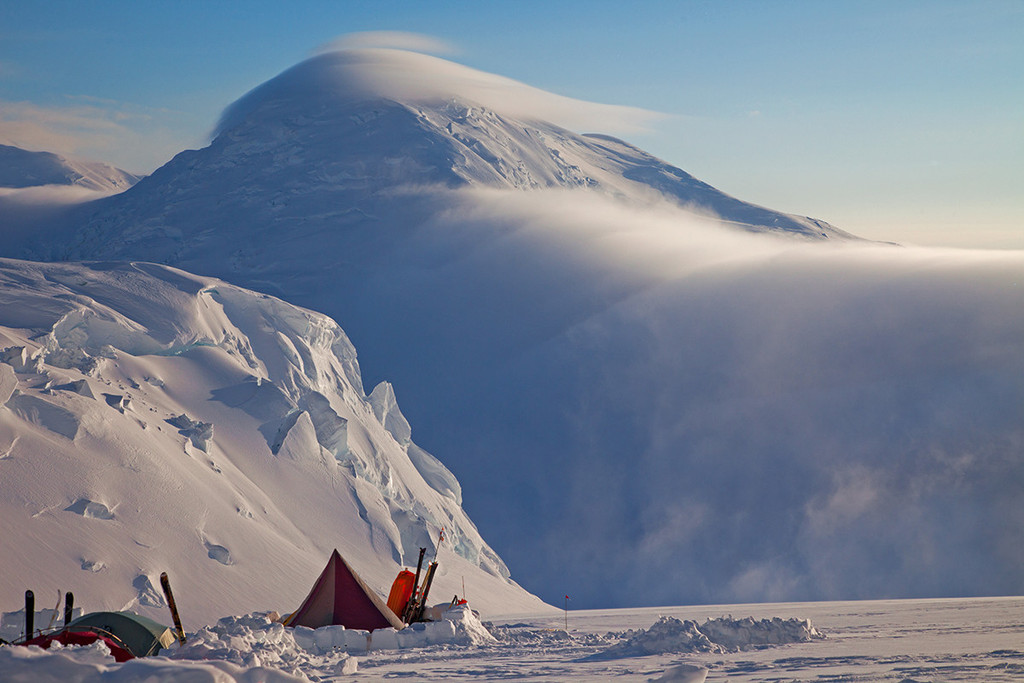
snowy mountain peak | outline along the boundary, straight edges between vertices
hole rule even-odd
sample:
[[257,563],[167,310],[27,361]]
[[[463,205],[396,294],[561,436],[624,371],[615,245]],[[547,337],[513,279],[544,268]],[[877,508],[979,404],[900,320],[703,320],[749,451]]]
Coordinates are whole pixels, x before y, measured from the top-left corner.
[[591,129],[636,130],[641,123],[659,115],[631,107],[584,102],[544,91],[511,79],[477,70],[440,58],[402,50],[373,48],[369,49],[349,49],[321,54],[290,68],[246,94],[225,111],[216,129],[218,135],[260,112],[267,112],[299,101],[310,112],[322,108],[337,108],[357,102],[384,99],[408,104],[433,106],[451,100],[467,102],[514,118],[551,121],[573,129]]
[[781,213],[742,202],[639,149],[608,135],[579,135],[568,128],[608,121],[629,108],[581,102],[437,58],[398,50],[370,49],[326,53],[302,62],[246,94],[226,110],[217,128],[218,136],[211,147],[224,157],[218,167],[260,164],[260,169],[303,168],[308,180],[339,190],[358,188],[374,191],[406,185],[480,186],[510,189],[587,188],[647,202],[656,195],[753,231],[783,232],[815,238],[851,236],[822,221]]
[[23,188],[52,185],[69,185],[95,191],[111,193],[126,190],[137,182],[140,177],[104,163],[76,160],[48,152],[36,152],[9,145],[0,144],[0,188]]

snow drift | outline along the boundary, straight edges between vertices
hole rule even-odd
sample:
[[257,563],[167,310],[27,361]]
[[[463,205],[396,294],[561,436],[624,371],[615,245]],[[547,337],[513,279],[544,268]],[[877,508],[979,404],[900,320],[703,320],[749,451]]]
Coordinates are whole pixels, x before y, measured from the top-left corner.
[[601,652],[588,656],[587,660],[600,660],[670,653],[719,653],[769,647],[824,639],[825,635],[820,632],[806,619],[782,619],[778,617],[756,620],[749,617],[739,620],[728,617],[709,619],[702,623],[691,620],[681,620],[674,617],[662,616],[650,628],[625,632],[621,641]]
[[221,615],[261,607],[289,611],[296,608],[335,546],[377,591],[383,594],[401,565],[415,564],[419,546],[434,549],[441,527],[449,540],[440,549],[441,570],[434,587],[442,593],[462,593],[462,575],[481,609],[513,610],[543,606],[508,579],[507,567],[485,543],[458,503],[459,482],[437,459],[415,445],[389,385],[378,386],[375,396],[388,396],[388,425],[375,414],[372,400],[364,394],[355,351],[344,332],[330,318],[218,281],[144,263],[38,264],[0,260],[0,552],[4,559],[0,601],[14,607],[27,587],[41,597],[68,588],[88,610],[128,608],[165,619],[164,601],[155,577],[168,570],[186,622],[209,621]]

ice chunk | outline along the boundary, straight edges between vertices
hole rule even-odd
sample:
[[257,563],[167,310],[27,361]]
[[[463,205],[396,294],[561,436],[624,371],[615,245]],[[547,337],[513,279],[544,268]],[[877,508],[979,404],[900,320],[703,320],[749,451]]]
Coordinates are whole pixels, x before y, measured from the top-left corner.
[[318,443],[340,460],[348,454],[347,420],[338,415],[331,406],[329,400],[320,393],[314,392],[303,397],[300,406],[307,412],[314,427]]
[[459,506],[462,502],[462,495],[461,486],[454,474],[435,457],[414,443],[409,443],[407,451],[411,461],[423,478],[431,488],[455,501]]
[[411,442],[411,427],[399,408],[397,402],[392,385],[387,382],[381,382],[373,390],[368,398],[375,415],[388,432],[393,436],[398,443],[405,446]]
[[299,411],[294,422],[284,435],[280,444],[276,449],[272,448],[273,453],[295,460],[318,458],[321,448],[317,440],[315,428],[307,411]]
[[399,408],[392,385],[387,382],[381,382],[373,390],[368,399],[376,417],[399,444],[406,448],[411,461],[418,471],[431,488],[461,504],[462,497],[461,486],[456,478],[437,458],[411,441],[411,427]]
[[22,419],[72,440],[76,437],[80,426],[80,420],[78,415],[62,407],[35,396],[18,394],[11,397],[5,405]]
[[164,607],[166,604],[163,595],[155,587],[149,576],[141,573],[132,583],[133,587],[137,590],[137,597],[139,604],[150,607]]
[[62,384],[53,386],[52,389],[70,392],[90,398],[95,398],[87,380],[83,379],[77,380]]
[[6,404],[16,390],[18,385],[18,380],[14,370],[10,365],[4,364],[0,364],[0,405]]
[[166,420],[167,423],[178,428],[180,434],[189,438],[192,444],[197,448],[207,453],[208,441],[212,439],[213,429],[212,423],[191,420],[185,413],[180,415]]
[[39,359],[33,356],[31,352],[25,347],[21,346],[13,346],[3,349],[0,353],[0,363],[11,366],[16,372],[31,373],[37,373],[39,370]]
[[124,395],[110,394],[104,393],[103,395],[107,404],[123,414],[130,404],[130,397]]
[[114,518],[114,514],[112,510],[102,503],[90,500],[86,498],[81,498],[63,510],[73,512],[87,518],[96,519],[109,520]]

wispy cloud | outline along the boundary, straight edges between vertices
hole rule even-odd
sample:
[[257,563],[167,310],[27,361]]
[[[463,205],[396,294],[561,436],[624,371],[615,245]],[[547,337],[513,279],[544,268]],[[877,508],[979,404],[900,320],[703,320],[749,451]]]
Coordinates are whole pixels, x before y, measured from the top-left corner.
[[28,102],[0,101],[0,142],[35,151],[47,151],[78,158],[107,162],[134,172],[147,173],[160,165],[191,142],[184,136],[174,131],[175,122],[181,115],[170,110],[149,108],[85,95],[70,95],[65,98],[66,105],[47,106]]
[[[778,600],[1020,592],[1022,559],[1020,450],[1022,442],[1023,252],[918,248],[855,242],[835,245],[746,234],[670,205],[630,206],[593,193],[560,191],[510,192],[472,190],[444,197],[449,210],[416,236],[410,250],[458,256],[438,265],[436,289],[423,277],[416,302],[425,308],[422,320],[402,321],[414,330],[438,319],[456,330],[446,344],[473,338],[458,354],[474,354],[482,313],[465,324],[466,311],[488,312],[500,302],[500,336],[522,359],[475,381],[499,396],[528,396],[528,406],[504,432],[490,424],[470,436],[496,445],[488,476],[499,478],[537,471],[537,499],[547,501],[544,567],[530,567],[534,586],[562,582],[571,566],[581,602],[622,604],[715,601]],[[569,414],[554,436],[542,431],[549,414]],[[533,510],[505,500],[501,509],[527,517]],[[530,560],[503,548],[511,567]],[[522,437],[524,423],[539,434]]]

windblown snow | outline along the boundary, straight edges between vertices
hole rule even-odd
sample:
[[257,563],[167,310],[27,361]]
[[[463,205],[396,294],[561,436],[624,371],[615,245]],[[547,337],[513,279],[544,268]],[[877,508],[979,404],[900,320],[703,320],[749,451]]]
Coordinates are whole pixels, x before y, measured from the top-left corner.
[[[453,473],[415,443],[389,384],[383,383],[366,397],[353,345],[331,318],[217,280],[145,263],[43,264],[4,260],[0,262],[0,515],[0,603],[18,605],[25,589],[34,587],[42,601],[49,591],[70,590],[89,611],[129,609],[164,618],[165,605],[156,577],[164,570],[173,578],[180,611],[193,624],[258,609],[295,610],[335,546],[378,592],[385,593],[401,565],[415,565],[419,546],[438,553],[441,568],[434,588],[440,595],[474,593],[478,609],[539,609],[543,605],[509,580],[509,572],[460,507],[460,487]],[[442,527],[448,540],[436,547]]]

